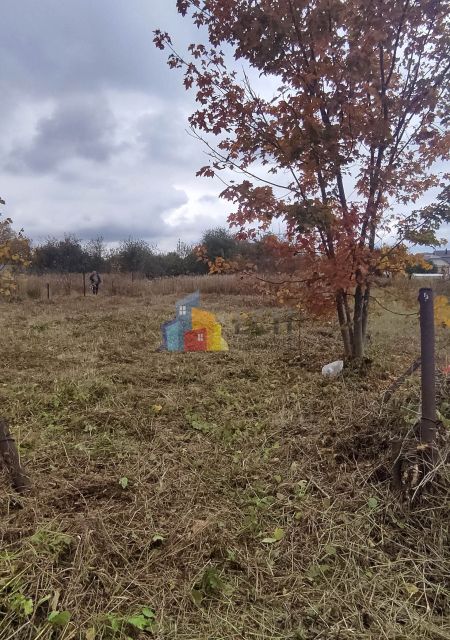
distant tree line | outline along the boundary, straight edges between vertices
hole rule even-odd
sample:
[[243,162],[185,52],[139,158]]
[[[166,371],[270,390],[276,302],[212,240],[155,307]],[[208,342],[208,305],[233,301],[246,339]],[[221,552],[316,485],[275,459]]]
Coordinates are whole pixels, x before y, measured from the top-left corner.
[[205,271],[204,265],[198,263],[193,249],[186,247],[183,243],[179,243],[176,251],[161,253],[144,240],[130,238],[121,242],[117,248],[109,249],[101,237],[83,243],[76,237],[72,235],[66,235],[63,239],[49,238],[42,244],[35,247],[33,253],[32,270],[38,273],[56,272],[60,273],[100,271],[105,273],[114,272],[130,272],[143,275],[150,278],[168,275],[177,275],[189,273],[201,273]]
[[[179,240],[175,251],[162,252],[144,240],[129,238],[121,242],[117,248],[109,248],[101,236],[84,243],[74,235],[65,235],[63,239],[49,238],[43,243],[33,248],[31,270],[37,273],[57,272],[61,273],[98,271],[103,273],[118,272],[129,272],[139,274],[149,278],[190,274],[207,274],[208,266],[198,258],[195,245],[191,245]],[[204,232],[199,244],[205,247],[208,257],[213,260],[218,257],[230,259],[237,255],[244,256],[255,263],[263,257],[262,243],[240,242],[224,228],[215,228]]]
[[[199,257],[198,247],[202,247],[201,255],[206,256],[213,262],[219,257],[231,262],[237,257],[239,263],[266,273],[277,271],[290,272],[289,264],[280,265],[279,260],[274,260],[273,246],[284,243],[271,233],[255,241],[239,240],[225,228],[214,228],[205,232],[197,245],[178,241],[176,251],[162,252],[144,240],[129,238],[123,241],[115,248],[110,248],[101,236],[84,243],[74,235],[65,235],[62,239],[49,238],[43,243],[33,247],[22,231],[17,232],[12,228],[11,219],[0,220],[0,273],[8,264],[10,272],[27,270],[38,274],[49,273],[72,273],[97,271],[105,273],[133,273],[149,278],[195,274],[206,274],[209,270],[208,264]],[[407,273],[435,273],[438,269],[432,265],[427,266],[418,255],[417,264],[410,255],[405,262],[404,268]],[[292,266],[296,267],[295,260],[290,260]]]

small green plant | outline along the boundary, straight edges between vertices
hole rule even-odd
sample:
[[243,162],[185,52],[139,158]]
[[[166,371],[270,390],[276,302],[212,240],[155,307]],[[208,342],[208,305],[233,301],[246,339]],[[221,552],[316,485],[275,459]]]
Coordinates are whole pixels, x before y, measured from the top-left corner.
[[69,535],[64,533],[52,531],[50,530],[40,529],[29,539],[34,548],[41,553],[46,553],[50,555],[58,557],[68,549],[69,549],[73,542],[73,538]]
[[71,615],[69,611],[53,611],[49,613],[47,620],[50,624],[55,627],[63,627],[67,625],[71,619]]
[[33,613],[34,609],[34,603],[31,598],[27,598],[22,592],[17,592],[10,596],[9,603],[10,609],[16,613],[20,617],[29,617]]
[[128,487],[129,481],[127,477],[121,477],[119,480],[119,484],[121,487],[121,488],[125,490]]
[[156,614],[151,608],[144,606],[136,613],[129,615],[122,616],[114,614],[106,614],[106,630],[112,638],[121,634],[129,632],[132,629],[143,631],[152,631],[156,624]]
[[219,591],[222,589],[223,583],[220,577],[218,570],[214,567],[208,567],[205,571],[201,579],[200,585],[202,590],[207,594],[211,594]]
[[297,484],[296,488],[295,493],[297,499],[301,499],[304,498],[307,493],[308,489],[308,481],[306,480],[300,480]]
[[245,529],[253,535],[258,535],[263,525],[261,521],[263,514],[267,512],[275,502],[277,500],[271,495],[254,495],[254,492],[258,489],[252,488],[252,495],[245,497],[245,514],[244,525]]
[[273,544],[279,542],[283,539],[284,535],[284,531],[281,527],[277,527],[273,532],[271,536],[263,538],[261,542],[268,544]]
[[125,619],[125,623],[137,629],[144,631],[153,629],[155,622],[155,615],[154,611],[147,607],[143,607],[140,613],[136,614]]
[[194,429],[201,432],[201,433],[206,434],[217,428],[217,425],[214,423],[210,423],[204,420],[195,413],[189,414],[188,412],[185,416],[187,423]]
[[229,594],[232,590],[231,585],[224,582],[216,567],[207,567],[199,581],[196,582],[191,592],[191,595],[194,603],[200,606],[205,598],[220,594],[220,593]]
[[261,497],[257,496],[252,496],[249,501],[249,505],[252,505],[258,509],[266,510],[275,502],[275,498],[270,495],[266,495]]

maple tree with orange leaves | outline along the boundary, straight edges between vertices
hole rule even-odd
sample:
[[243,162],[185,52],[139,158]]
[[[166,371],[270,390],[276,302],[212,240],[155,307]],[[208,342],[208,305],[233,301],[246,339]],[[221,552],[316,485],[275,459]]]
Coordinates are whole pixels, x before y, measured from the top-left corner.
[[[235,206],[228,220],[244,239],[269,230],[274,221],[282,221],[286,229],[289,247],[280,242],[280,249],[302,257],[302,277],[295,286],[285,285],[285,293],[307,301],[319,312],[336,308],[346,357],[364,357],[371,287],[380,260],[387,260],[379,246],[379,236],[396,232],[393,249],[410,242],[438,244],[436,233],[442,221],[450,221],[448,202],[448,175],[438,171],[437,162],[448,159],[450,148],[450,18],[450,0],[177,0],[178,13],[192,19],[209,43],[190,44],[185,56],[176,51],[169,34],[156,30],[154,42],[161,49],[169,48],[169,67],[183,70],[185,88],[195,90],[198,107],[189,119],[192,132],[207,145],[211,161],[197,172],[199,176],[218,177],[227,184],[221,195]],[[441,207],[412,210],[418,199],[429,189],[442,188]],[[265,77],[275,89],[270,97],[258,93],[250,78]],[[243,176],[238,182],[229,177],[232,170]]]

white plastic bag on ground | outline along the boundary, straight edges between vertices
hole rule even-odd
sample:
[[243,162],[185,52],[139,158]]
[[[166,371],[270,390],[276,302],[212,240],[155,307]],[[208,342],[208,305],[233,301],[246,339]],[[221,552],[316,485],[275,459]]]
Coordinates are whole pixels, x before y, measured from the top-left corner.
[[322,369],[322,375],[326,377],[335,377],[341,373],[343,369],[344,362],[342,360],[338,360],[331,363],[325,365]]

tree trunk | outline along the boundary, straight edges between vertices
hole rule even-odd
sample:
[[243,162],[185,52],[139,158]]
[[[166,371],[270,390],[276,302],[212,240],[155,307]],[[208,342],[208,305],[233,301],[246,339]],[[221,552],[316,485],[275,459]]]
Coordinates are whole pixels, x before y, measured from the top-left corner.
[[352,339],[350,333],[349,319],[347,316],[347,312],[344,299],[344,294],[340,291],[336,296],[336,306],[339,323],[344,346],[344,354],[345,358],[350,358],[352,355]]
[[336,296],[336,307],[344,348],[344,357],[356,360],[363,360],[365,353],[365,348],[367,336],[368,316],[370,293],[370,286],[357,285],[354,297],[353,319],[348,302],[347,293],[340,291]]
[[363,303],[363,318],[362,320],[363,324],[362,328],[363,332],[363,343],[365,347],[367,337],[368,315],[369,311],[370,291],[370,284],[368,283],[365,290],[364,294]]
[[352,355],[355,360],[361,360],[364,356],[364,328],[363,330],[364,322],[363,323],[364,294],[361,285],[357,285],[355,292],[353,327],[353,351]]

